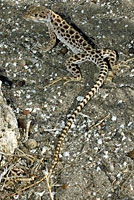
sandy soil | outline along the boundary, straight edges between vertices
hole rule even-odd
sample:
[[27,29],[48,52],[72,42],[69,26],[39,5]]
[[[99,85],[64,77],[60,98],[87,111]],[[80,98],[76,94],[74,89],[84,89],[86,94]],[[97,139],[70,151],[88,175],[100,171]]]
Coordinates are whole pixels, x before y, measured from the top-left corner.
[[[27,0],[1,0],[0,5],[0,75],[8,78],[3,83],[3,93],[8,103],[12,108],[20,125],[20,132],[21,136],[18,142],[18,148],[13,155],[1,154],[0,161],[0,173],[13,164],[13,167],[2,177],[0,185],[1,189],[1,199],[10,194],[40,178],[51,166],[56,145],[60,132],[64,125],[69,115],[75,108],[79,101],[90,89],[94,82],[99,71],[97,67],[92,63],[87,62],[80,65],[82,74],[82,82],[71,82],[64,85],[62,81],[44,89],[48,84],[58,76],[65,76],[70,74],[65,70],[64,62],[72,54],[71,50],[66,53],[65,47],[59,42],[55,48],[43,56],[40,51],[31,50],[37,46],[48,42],[49,38],[47,33],[47,29],[44,25],[26,21],[22,18],[22,14],[28,5],[33,4],[33,0],[25,1]],[[121,66],[118,70],[111,83],[106,82],[95,97],[88,104],[77,117],[66,137],[63,143],[58,164],[52,174],[49,181],[53,199],[58,200],[125,200],[134,199],[134,94],[134,61]],[[71,23],[73,23],[95,43],[100,48],[107,48],[114,49],[118,52],[119,56],[118,64],[123,61],[130,59],[134,57],[134,0],[117,0],[83,1],[72,0],[60,1],[46,1],[41,0],[36,2],[45,5],[66,18]],[[48,186],[44,180],[38,185],[27,190],[16,197],[16,199],[40,199],[44,200],[51,199],[48,190]],[[30,129],[28,134],[29,144],[25,143],[26,137],[24,131],[29,120],[31,121]]]

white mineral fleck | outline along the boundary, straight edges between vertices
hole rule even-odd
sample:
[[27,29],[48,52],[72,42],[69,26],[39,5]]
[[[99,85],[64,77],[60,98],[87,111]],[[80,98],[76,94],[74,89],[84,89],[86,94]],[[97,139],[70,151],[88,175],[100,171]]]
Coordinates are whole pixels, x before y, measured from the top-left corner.
[[71,128],[75,128],[76,127],[74,123],[72,123]]
[[59,154],[59,158],[62,158],[62,156],[63,155]]
[[109,158],[108,153],[108,151],[103,152],[106,154],[103,156],[106,160],[107,159]]
[[116,121],[117,117],[116,116],[112,116],[112,121]]
[[40,111],[40,108],[37,108],[37,107],[33,109],[32,112],[35,113],[38,111]]
[[29,99],[30,99],[31,95],[26,95],[26,98]]
[[25,64],[24,69],[28,69],[28,66],[26,65]]
[[45,145],[42,149],[41,154],[42,155],[47,152],[45,151],[48,151],[50,149],[46,146]]
[[132,124],[132,122],[130,122],[129,121],[128,126],[131,126]]
[[102,139],[98,139],[98,144],[101,145],[102,143]]
[[125,167],[127,166],[127,162],[125,161],[123,164],[124,168]]
[[125,125],[126,124],[122,124],[121,123],[120,128],[124,129]]
[[98,166],[96,170],[99,171],[101,171],[100,167]]
[[127,137],[123,136],[122,141],[126,140],[126,138]]
[[69,152],[64,152],[63,155],[65,157],[69,157]]
[[113,163],[110,163],[110,164],[109,168],[112,173],[114,171],[114,167]]
[[82,96],[78,96],[77,99],[77,101],[82,101],[84,97]]
[[43,192],[37,192],[37,194],[41,197],[42,197],[45,191],[41,191]]
[[134,190],[133,186],[130,184],[130,189],[133,190]]

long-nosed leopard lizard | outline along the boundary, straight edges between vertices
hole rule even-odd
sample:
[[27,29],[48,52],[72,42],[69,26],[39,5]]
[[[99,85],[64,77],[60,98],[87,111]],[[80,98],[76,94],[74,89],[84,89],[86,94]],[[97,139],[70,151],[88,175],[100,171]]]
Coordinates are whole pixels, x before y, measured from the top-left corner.
[[[97,81],[84,98],[78,105],[65,125],[60,135],[60,137],[57,145],[55,154],[53,162],[50,169],[49,168],[49,173],[51,173],[56,165],[58,161],[58,157],[60,150],[62,142],[77,114],[81,111],[88,102],[94,95],[102,85],[108,73],[108,69],[109,65],[112,68],[115,64],[117,57],[116,51],[100,49],[95,49],[84,39],[82,35],[78,32],[64,20],[57,14],[43,6],[35,7],[37,6],[30,6],[26,11],[23,16],[24,19],[42,23],[46,25],[47,25],[49,31],[50,39],[50,40],[47,47],[43,48],[43,52],[46,52],[53,48],[56,42],[56,37],[70,49],[73,51],[74,55],[68,58],[65,63],[68,71],[74,76],[70,77],[64,77],[62,78],[68,81],[77,81],[81,80],[81,74],[77,65],[78,64],[86,61],[90,61],[94,63],[100,68],[100,72]],[[12,195],[12,196],[16,194],[21,191],[23,191],[39,183],[45,179],[47,178],[44,175],[41,179],[30,185],[13,194]]]

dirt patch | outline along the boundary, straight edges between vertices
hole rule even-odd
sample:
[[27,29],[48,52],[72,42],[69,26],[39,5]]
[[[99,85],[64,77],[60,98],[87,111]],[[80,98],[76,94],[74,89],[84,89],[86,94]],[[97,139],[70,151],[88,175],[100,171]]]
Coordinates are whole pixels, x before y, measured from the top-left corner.
[[[64,125],[69,115],[75,108],[80,98],[87,94],[94,82],[93,74],[98,73],[97,67],[92,63],[87,62],[80,65],[82,74],[82,81],[79,83],[69,83],[64,86],[62,81],[45,89],[44,88],[49,82],[59,76],[66,76],[68,73],[65,68],[63,63],[73,53],[69,51],[64,55],[60,51],[63,47],[59,42],[55,48],[43,56],[39,51],[33,52],[32,48],[48,41],[47,29],[44,25],[26,21],[21,17],[27,5],[27,1],[1,1],[0,10],[0,33],[1,37],[0,50],[0,74],[8,78],[3,84],[3,93],[8,103],[12,108],[18,120],[25,115],[31,122],[28,138],[36,140],[36,148],[32,149],[25,144],[25,120],[20,126],[21,139],[19,141],[19,146],[14,155],[1,155],[0,166],[0,173],[13,164],[13,167],[1,178],[1,199],[5,199],[6,195],[10,194],[42,177],[45,172],[50,168],[60,132]],[[51,188],[52,194],[56,200],[81,200],[85,199],[98,200],[106,199],[111,200],[121,200],[134,199],[134,171],[133,167],[134,151],[134,83],[133,79],[134,75],[133,62],[129,62],[126,66],[121,66],[112,83],[105,83],[98,93],[88,104],[77,117],[63,142],[58,164],[54,170],[49,181],[52,182]],[[68,21],[77,25],[81,31],[87,35],[100,48],[106,48],[115,49],[119,55],[119,59],[117,64],[123,61],[134,57],[134,4],[133,0],[115,0],[92,1],[40,1],[38,2],[65,16]],[[38,185],[29,189],[22,193],[15,199],[40,199],[45,200],[50,198],[48,191],[48,186],[44,180]],[[28,5],[34,4],[32,0],[29,0]],[[91,127],[98,122],[98,126]]]

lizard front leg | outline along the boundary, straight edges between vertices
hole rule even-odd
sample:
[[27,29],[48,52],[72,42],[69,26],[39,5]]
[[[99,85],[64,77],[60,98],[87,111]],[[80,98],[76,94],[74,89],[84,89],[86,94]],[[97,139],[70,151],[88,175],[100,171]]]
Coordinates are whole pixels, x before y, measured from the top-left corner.
[[37,48],[41,49],[41,50],[43,54],[43,55],[54,47],[56,43],[56,36],[54,32],[50,29],[47,30],[49,30],[49,34],[50,38],[49,43],[46,45],[41,46],[37,46]]

